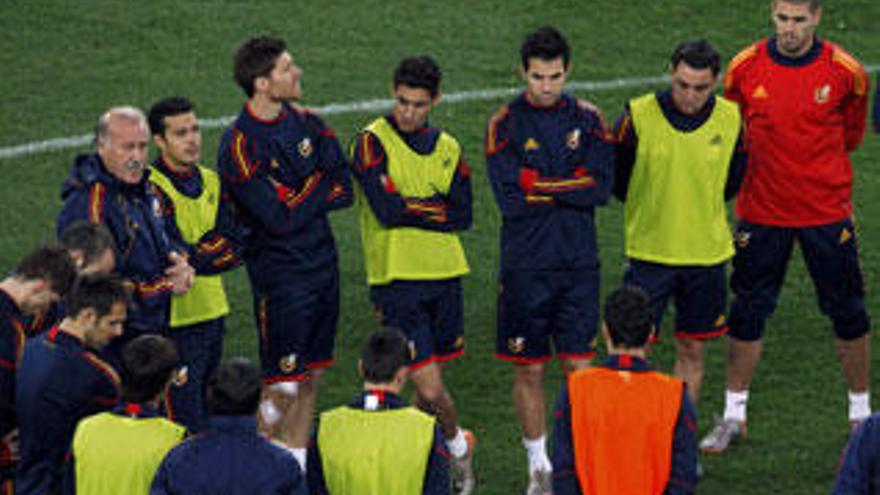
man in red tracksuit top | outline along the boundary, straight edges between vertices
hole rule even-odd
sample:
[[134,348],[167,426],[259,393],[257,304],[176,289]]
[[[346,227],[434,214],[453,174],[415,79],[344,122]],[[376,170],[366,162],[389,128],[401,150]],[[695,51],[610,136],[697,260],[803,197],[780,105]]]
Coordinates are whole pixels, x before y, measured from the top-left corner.
[[774,310],[795,239],[799,244],[817,292],[820,309],[832,322],[838,352],[849,391],[849,421],[855,425],[870,414],[868,391],[869,379],[869,322],[864,303],[864,286],[859,262],[851,196],[852,168],[849,155],[861,142],[866,126],[869,80],[861,64],[837,46],[814,35],[822,14],[818,0],[773,0],[771,8],[776,35],[748,47],[731,61],[724,81],[725,96],[739,103],[749,140],[749,163],[735,211],[740,220],[735,233],[736,249],[731,284],[735,297],[730,310],[730,345],[724,418],[699,445],[704,452],[723,452],[732,440],[745,434],[748,387],[760,359],[763,324]]

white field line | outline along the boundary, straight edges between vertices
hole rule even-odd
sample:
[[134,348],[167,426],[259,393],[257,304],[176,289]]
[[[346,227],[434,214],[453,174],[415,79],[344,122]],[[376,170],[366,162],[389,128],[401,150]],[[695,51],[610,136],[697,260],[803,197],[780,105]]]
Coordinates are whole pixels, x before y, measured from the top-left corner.
[[[72,148],[87,145],[92,141],[93,136],[90,134],[77,136],[57,138],[0,148],[0,160]],[[567,84],[568,91],[592,91],[597,92],[658,84],[667,81],[667,76],[655,76],[651,77],[643,77],[621,78],[597,81],[575,81]],[[334,103],[312,108],[312,110],[321,115],[329,115],[378,111],[390,108],[393,102],[391,99],[373,99],[344,103]],[[456,103],[504,98],[517,94],[523,88],[518,87],[468,91],[444,94],[443,101],[447,103]],[[226,127],[236,116],[225,116],[223,117],[199,120],[202,129],[212,129]],[[880,72],[880,66],[867,66],[869,72]]]

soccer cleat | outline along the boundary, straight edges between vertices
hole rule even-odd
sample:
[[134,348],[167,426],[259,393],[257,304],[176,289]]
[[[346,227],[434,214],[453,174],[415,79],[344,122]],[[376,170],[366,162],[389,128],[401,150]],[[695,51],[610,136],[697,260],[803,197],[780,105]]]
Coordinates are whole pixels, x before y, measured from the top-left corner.
[[468,430],[462,430],[467,442],[467,451],[465,455],[460,457],[453,457],[451,464],[451,473],[452,495],[468,495],[473,492],[475,485],[475,477],[473,469],[473,458],[476,441],[472,431]]
[[552,471],[544,469],[537,469],[530,472],[528,488],[527,489],[526,495],[552,495]]
[[747,436],[746,422],[735,420],[725,419],[717,422],[712,431],[701,440],[699,447],[701,452],[711,454],[719,454],[725,452],[732,442],[737,439]]

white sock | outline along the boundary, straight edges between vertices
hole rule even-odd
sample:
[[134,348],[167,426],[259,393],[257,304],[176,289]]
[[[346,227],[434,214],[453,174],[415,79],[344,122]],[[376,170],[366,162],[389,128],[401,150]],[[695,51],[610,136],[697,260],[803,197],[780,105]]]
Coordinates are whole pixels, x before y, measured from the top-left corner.
[[870,401],[869,392],[856,393],[851,391],[848,393],[849,401],[849,421],[861,421],[871,415]]
[[305,473],[306,471],[307,448],[298,448],[288,447],[288,449],[292,454],[295,458],[299,464],[303,473]]
[[522,439],[527,455],[529,463],[529,472],[539,470],[552,471],[552,464],[548,456],[546,448],[546,435],[542,435],[536,439],[532,440],[525,438]]
[[728,389],[725,396],[725,403],[724,420],[734,420],[742,422],[746,422],[746,410],[748,398],[748,390],[744,390],[740,392],[733,391]]
[[461,428],[458,428],[455,436],[451,439],[447,439],[447,446],[454,457],[460,458],[466,455],[468,450],[467,441]]

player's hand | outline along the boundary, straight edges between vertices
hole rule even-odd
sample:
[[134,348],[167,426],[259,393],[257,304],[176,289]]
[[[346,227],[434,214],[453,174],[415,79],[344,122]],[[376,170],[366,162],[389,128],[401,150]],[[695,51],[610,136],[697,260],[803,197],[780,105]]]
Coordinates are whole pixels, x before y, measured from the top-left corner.
[[193,284],[195,279],[195,270],[189,264],[185,257],[176,252],[169,253],[169,260],[172,264],[164,272],[169,278],[172,284],[172,292],[176,295],[182,295],[189,291]]

